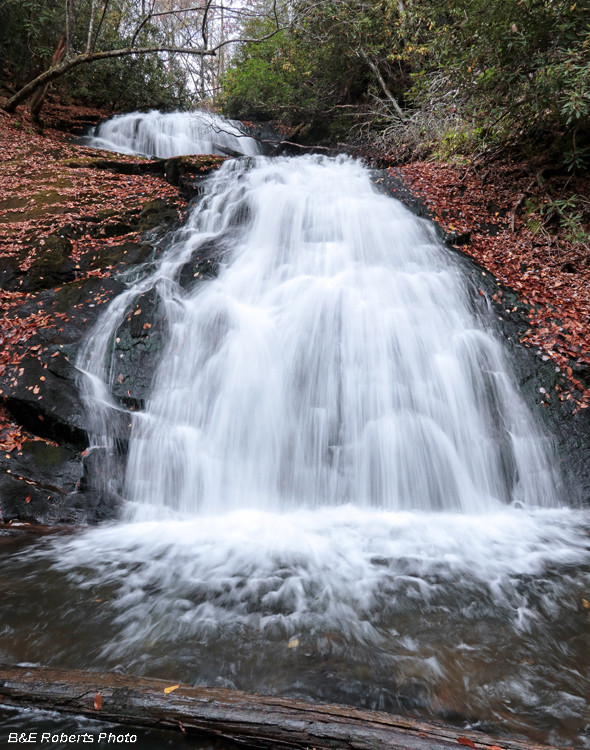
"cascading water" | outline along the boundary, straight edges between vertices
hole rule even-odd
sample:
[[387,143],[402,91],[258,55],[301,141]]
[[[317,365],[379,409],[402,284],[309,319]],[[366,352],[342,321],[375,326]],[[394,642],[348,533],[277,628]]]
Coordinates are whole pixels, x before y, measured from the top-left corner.
[[236,123],[216,115],[199,111],[191,112],[161,113],[156,110],[146,113],[134,113],[117,116],[102,123],[95,128],[90,139],[90,146],[127,154],[138,154],[161,158],[169,158],[174,156],[196,154],[225,154],[227,149],[246,155],[254,155],[260,152],[258,143],[242,131]]
[[[587,512],[562,507],[549,444],[517,393],[501,343],[462,271],[426,224],[373,188],[367,171],[354,161],[316,157],[228,161],[214,177],[162,258],[110,304],[78,357],[87,402],[94,419],[91,451],[117,443],[122,421],[133,420],[124,485],[127,520],[50,542],[17,558],[27,591],[14,590],[19,606],[0,610],[0,649],[14,660],[99,669],[121,669],[200,684],[219,684],[262,693],[285,694],[438,717],[588,748],[590,662],[586,636],[588,616],[580,601],[590,598],[590,561]],[[112,346],[134,302],[151,289],[158,295],[166,340],[144,411],[132,414],[112,397],[110,385],[118,373]],[[18,638],[27,610],[48,612],[41,632]],[[201,280],[199,262],[215,253],[220,262],[218,277]],[[77,639],[58,636],[75,628]],[[10,618],[19,611],[19,631]]]
[[[396,510],[459,510],[476,513],[515,501],[544,507],[557,502],[550,453],[512,385],[500,345],[470,310],[463,277],[428,229],[397,202],[377,194],[366,171],[354,161],[311,157],[228,164],[211,182],[210,189],[160,267],[139,289],[155,286],[166,310],[170,337],[145,412],[134,417],[127,474],[127,497],[138,504],[165,505],[189,513],[254,507],[276,511],[347,504]],[[176,282],[181,269],[214,241],[227,246],[218,278],[184,291]],[[102,382],[104,366],[92,338],[78,365]],[[101,353],[112,336],[127,301],[123,297],[103,322]],[[101,387],[89,411],[101,416],[105,389]]]

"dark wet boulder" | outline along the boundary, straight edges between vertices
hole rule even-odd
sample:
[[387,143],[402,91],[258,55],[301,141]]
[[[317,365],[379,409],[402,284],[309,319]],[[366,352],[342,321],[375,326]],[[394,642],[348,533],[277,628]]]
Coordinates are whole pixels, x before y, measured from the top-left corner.
[[144,264],[158,256],[160,251],[151,244],[132,241],[128,241],[117,245],[107,245],[99,249],[92,249],[82,254],[79,263],[82,272],[100,270],[108,270],[115,273],[122,271],[127,267]]
[[0,517],[3,522],[13,521],[50,524],[74,520],[67,511],[68,498],[77,492],[83,469],[79,454],[66,447],[53,445],[45,441],[26,441],[19,453],[5,454],[0,455]]
[[14,291],[18,286],[18,282],[21,278],[23,274],[20,268],[19,260],[14,257],[5,256],[0,258],[0,289],[8,291]]
[[138,230],[144,232],[156,228],[170,229],[172,225],[179,222],[179,218],[177,210],[174,206],[164,199],[156,199],[146,203],[137,217],[136,224]]
[[134,410],[143,408],[151,390],[152,381],[163,346],[163,329],[166,324],[163,318],[159,296],[154,288],[137,298],[134,305],[128,312],[116,332],[111,370],[114,374],[111,389],[114,396],[123,405]]
[[58,236],[50,236],[45,239],[44,244],[37,249],[37,256],[28,271],[23,277],[22,291],[32,292],[50,288],[54,286],[72,281],[76,278],[77,272],[76,265],[70,257],[73,247],[71,243],[67,238]]
[[3,404],[16,421],[35,435],[83,449],[88,445],[86,412],[76,384],[77,371],[64,354],[57,352],[51,367],[30,353],[24,355],[17,366],[9,369],[0,380]]
[[182,266],[178,279],[178,283],[185,289],[190,289],[197,283],[209,278],[215,278],[219,272],[219,263],[215,259],[209,258],[201,259],[197,257],[188,262]]
[[471,232],[468,231],[463,233],[453,232],[449,233],[446,237],[446,242],[452,245],[458,245],[456,246],[466,245],[471,243]]
[[50,331],[45,334],[39,333],[47,340],[55,344],[70,344],[79,342],[88,332],[99,316],[111,300],[126,289],[126,285],[122,282],[111,277],[104,278],[96,277],[90,277],[62,286],[56,291],[52,290],[46,294],[48,301],[58,313],[64,313],[65,317],[56,331]]

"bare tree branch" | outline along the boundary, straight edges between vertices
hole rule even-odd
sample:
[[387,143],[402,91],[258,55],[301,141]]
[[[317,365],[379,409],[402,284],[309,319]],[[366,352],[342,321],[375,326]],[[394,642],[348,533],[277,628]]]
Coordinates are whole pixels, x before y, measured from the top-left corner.
[[389,89],[376,65],[374,63],[368,56],[362,47],[359,51],[360,55],[369,66],[375,75],[385,95],[393,106],[400,119],[404,119],[404,113]]
[[103,12],[99,23],[97,29],[96,33],[89,52],[93,52],[100,34],[104,19],[106,15],[110,0],[106,0],[103,8]]
[[214,57],[221,48],[234,43],[260,43],[274,36],[288,27],[279,27],[268,34],[255,38],[233,38],[225,40],[210,48],[181,47],[166,45],[160,45],[144,47],[128,47],[120,49],[86,53],[64,59],[61,63],[53,66],[22,88],[4,104],[3,109],[8,112],[14,112],[17,106],[27,99],[38,89],[81,65],[107,59],[120,58],[135,55],[157,54],[159,53],[182,54],[205,57]]

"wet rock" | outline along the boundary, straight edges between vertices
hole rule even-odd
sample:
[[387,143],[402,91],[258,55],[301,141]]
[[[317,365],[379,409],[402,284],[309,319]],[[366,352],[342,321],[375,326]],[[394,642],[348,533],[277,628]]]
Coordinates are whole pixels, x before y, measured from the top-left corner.
[[76,264],[69,258],[73,248],[71,242],[65,237],[58,235],[51,235],[43,240],[43,244],[35,247],[36,257],[27,271],[21,271],[20,264],[22,258],[30,251],[30,247],[21,249],[20,257],[6,257],[0,258],[0,287],[8,291],[36,292],[53,287],[59,284],[66,283],[75,279],[77,274]]
[[166,159],[152,159],[136,158],[132,161],[124,161],[113,158],[80,158],[65,160],[64,165],[70,168],[92,168],[111,171],[116,173],[130,175],[149,174],[163,177],[172,185],[178,188],[181,195],[189,200],[199,193],[195,188],[202,178],[216,169],[225,161],[227,156],[203,155],[178,156]]
[[78,453],[67,447],[52,444],[42,440],[24,442],[20,455],[11,454],[11,458],[7,459],[4,454],[0,459],[0,466],[5,472],[9,471],[14,476],[30,480],[34,477],[34,481],[41,486],[64,495],[76,491],[82,475],[82,462]]
[[195,156],[181,156],[163,160],[164,175],[167,181],[179,189],[179,193],[188,200],[202,193],[202,183],[207,175],[219,168],[226,158],[222,156],[206,155],[197,155]]
[[75,280],[77,271],[76,265],[70,257],[73,248],[71,242],[66,238],[58,236],[51,236],[46,238],[44,245],[39,247],[37,251],[37,256],[28,271],[23,277],[23,282],[20,291],[32,292],[50,288],[60,284]]
[[63,321],[57,331],[50,332],[43,337],[54,344],[72,344],[80,341],[89,330],[109,302],[126,288],[125,283],[113,278],[104,278],[90,277],[62,286],[56,291],[52,290],[46,295],[56,311],[67,315],[67,319]]
[[11,522],[20,522],[36,524],[50,524],[58,523],[61,519],[61,510],[65,496],[48,488],[44,488],[39,485],[12,477],[10,474],[0,473],[0,517],[4,523]]
[[176,208],[163,199],[156,199],[146,203],[142,208],[137,219],[137,230],[144,232],[156,228],[164,228],[167,232],[172,225],[178,223],[179,219]]
[[15,521],[50,524],[73,520],[69,515],[66,507],[69,496],[76,493],[82,474],[82,464],[79,454],[65,447],[52,445],[43,441],[30,441],[24,443],[20,454],[0,455],[0,517],[3,522]]
[[19,265],[19,261],[13,257],[0,257],[0,289],[8,291],[11,291],[17,288],[18,282],[22,275]]
[[60,362],[54,362],[51,368],[43,363],[35,356],[29,353],[24,356],[17,367],[10,370],[0,379],[3,403],[5,407],[17,422],[35,435],[67,444],[77,448],[84,448],[88,445],[86,412],[76,385],[76,369],[59,351],[54,359],[60,358]]
[[463,233],[452,232],[446,236],[446,241],[450,244],[459,246],[469,244],[471,243],[471,232],[467,232]]
[[161,251],[150,244],[128,241],[118,245],[101,247],[100,250],[93,249],[85,253],[81,257],[79,265],[83,272],[90,270],[99,270],[108,269],[115,273],[123,271],[128,266],[139,265],[149,261],[156,257]]
[[160,306],[160,299],[156,291],[152,289],[139,297],[117,330],[111,369],[114,374],[114,381],[111,387],[113,395],[118,399],[120,403],[133,410],[142,409],[149,395],[154,375],[163,345],[162,334],[165,323]]
[[83,473],[80,483],[80,491],[85,493],[92,492],[111,497],[114,502],[118,502],[122,492],[125,474],[125,451],[115,445],[110,447],[94,447],[85,452],[83,456]]
[[572,370],[575,378],[579,380],[584,384],[586,388],[590,388],[590,366],[587,364],[580,364],[576,362],[572,364]]
[[196,257],[182,266],[178,279],[178,283],[185,289],[190,289],[197,283],[208,278],[216,278],[219,272],[219,263],[215,259],[209,258],[200,259],[200,257]]

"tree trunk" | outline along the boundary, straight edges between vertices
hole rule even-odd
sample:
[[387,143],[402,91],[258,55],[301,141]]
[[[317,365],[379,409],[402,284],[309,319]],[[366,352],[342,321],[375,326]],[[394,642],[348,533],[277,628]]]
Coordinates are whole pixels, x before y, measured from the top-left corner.
[[[46,85],[36,91],[31,98],[29,105],[30,112],[33,122],[41,125],[39,116],[48,91],[51,83],[47,83]],[[61,62],[64,56],[66,49],[66,36],[64,32],[61,37],[52,59],[52,67]]]
[[[496,739],[480,734],[374,711],[245,693],[221,688],[174,686],[172,682],[111,673],[104,674],[72,670],[57,670],[39,667],[0,666],[0,701],[5,705],[58,711],[136,726],[175,729],[216,738],[223,738],[260,750],[421,750],[448,750],[457,748],[457,744],[483,750],[504,750],[550,750],[550,748],[516,740]],[[174,688],[167,694],[165,688]]]

